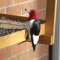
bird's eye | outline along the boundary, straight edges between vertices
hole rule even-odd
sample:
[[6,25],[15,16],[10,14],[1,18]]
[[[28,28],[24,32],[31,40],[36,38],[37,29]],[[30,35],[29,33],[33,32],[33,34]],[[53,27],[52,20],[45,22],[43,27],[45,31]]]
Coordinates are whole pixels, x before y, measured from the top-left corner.
[[34,14],[34,11],[31,12]]
[[34,11],[31,11],[31,14],[34,14]]

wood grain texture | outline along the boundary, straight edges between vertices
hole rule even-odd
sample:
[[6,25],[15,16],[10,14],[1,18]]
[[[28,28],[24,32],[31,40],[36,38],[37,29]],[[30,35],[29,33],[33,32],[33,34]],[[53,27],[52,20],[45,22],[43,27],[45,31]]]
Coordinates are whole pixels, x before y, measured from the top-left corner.
[[57,18],[56,20],[57,10],[57,4],[58,0],[55,0],[55,8],[54,19],[55,20],[54,23],[53,34],[53,42],[54,44],[55,37],[56,33],[55,35],[56,29],[56,24]]
[[45,33],[45,24],[41,24],[41,28],[39,36],[40,35],[44,35]]
[[57,0],[47,0],[47,10],[45,11],[47,11],[46,15],[46,19],[45,30],[45,34],[48,35],[52,35],[53,37],[53,41],[52,39],[54,45],[54,43],[55,32],[56,22],[56,16],[57,4]]
[[26,41],[25,36],[25,30],[21,30],[23,31],[16,32],[9,35],[8,35],[1,37],[0,38],[0,49],[3,48],[10,46],[15,44],[20,43],[24,41]]
[[51,45],[53,44],[52,40],[52,36],[46,35],[41,35],[38,43],[44,44]]
[[54,23],[56,19],[54,18],[56,17],[55,14],[56,7],[55,9],[56,5],[56,0],[47,0],[47,8],[46,21],[46,26],[45,33],[51,35],[53,35]]

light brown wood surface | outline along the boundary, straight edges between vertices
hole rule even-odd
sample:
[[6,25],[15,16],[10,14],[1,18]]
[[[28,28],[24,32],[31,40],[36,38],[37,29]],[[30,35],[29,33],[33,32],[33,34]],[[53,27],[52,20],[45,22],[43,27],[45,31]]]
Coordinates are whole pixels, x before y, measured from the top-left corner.
[[10,46],[15,44],[20,43],[24,41],[26,41],[25,36],[25,30],[21,30],[21,31],[10,34],[2,37],[0,37],[0,49],[3,48]]
[[48,35],[54,36],[53,37],[53,39],[52,42],[53,40],[52,44],[54,44],[55,33],[56,23],[56,17],[57,5],[57,0],[47,0],[47,4],[46,17],[45,30],[45,34]]
[[49,35],[41,35],[38,43],[42,44],[51,45],[53,44],[52,39],[53,37]]

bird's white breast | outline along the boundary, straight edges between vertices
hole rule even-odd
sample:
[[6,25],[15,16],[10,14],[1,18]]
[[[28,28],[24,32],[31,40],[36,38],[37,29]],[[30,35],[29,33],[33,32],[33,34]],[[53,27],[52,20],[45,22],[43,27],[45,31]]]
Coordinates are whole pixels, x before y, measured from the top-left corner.
[[31,27],[33,23],[35,20],[33,19],[29,21],[29,26]]
[[26,22],[25,27],[25,29],[26,27],[29,31],[30,29],[31,28],[33,23],[35,20],[33,19],[31,20]]

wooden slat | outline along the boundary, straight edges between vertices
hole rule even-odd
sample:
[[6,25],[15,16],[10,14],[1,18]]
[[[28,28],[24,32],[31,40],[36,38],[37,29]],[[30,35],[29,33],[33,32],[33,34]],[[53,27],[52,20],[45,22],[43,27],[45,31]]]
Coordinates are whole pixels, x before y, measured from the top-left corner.
[[57,9],[57,1],[59,0],[55,0],[55,8],[54,19],[54,23],[53,34],[53,44],[54,42],[56,33],[55,35],[56,30],[55,32],[56,28],[56,23],[57,19],[56,21]]
[[[3,14],[0,13],[0,17],[6,17],[7,19],[14,20],[20,20],[22,22],[26,22],[28,19],[28,17],[18,16],[13,15]],[[45,20],[39,19],[41,23],[42,24],[46,22]]]
[[55,17],[56,13],[55,14],[56,7],[55,9],[56,5],[56,1],[58,0],[47,0],[47,9],[46,13],[47,11],[46,16],[46,27],[45,25],[46,29],[45,27],[45,33],[49,35],[53,35],[54,23],[55,19],[56,21]]
[[55,4],[55,0],[47,0],[47,9],[46,13],[47,11],[46,16],[46,26],[45,33],[51,35],[53,34],[53,30],[54,18],[54,10],[55,6],[54,8]]
[[22,43],[20,42],[26,41],[25,36],[25,30],[21,30],[21,31],[10,34],[3,37],[0,37],[0,49],[3,48],[7,47],[11,45],[13,45],[17,43]]
[[53,44],[52,39],[53,36],[45,35],[41,35],[39,41],[39,43],[43,44],[52,45]]
[[45,24],[41,24],[41,28],[39,36],[40,35],[44,35],[45,33]]
[[57,0],[47,0],[47,9],[46,13],[47,11],[46,15],[46,19],[45,30],[45,34],[48,35],[52,35],[53,37],[53,41],[52,39],[54,45],[55,32],[56,22],[56,16],[57,4]]

